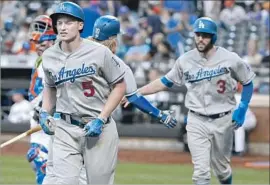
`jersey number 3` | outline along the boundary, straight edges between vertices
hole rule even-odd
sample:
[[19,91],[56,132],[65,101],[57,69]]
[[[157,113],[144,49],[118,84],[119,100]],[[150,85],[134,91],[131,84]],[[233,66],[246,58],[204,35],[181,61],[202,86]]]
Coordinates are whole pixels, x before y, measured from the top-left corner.
[[82,87],[84,91],[84,95],[87,97],[89,97],[94,96],[95,92],[94,85],[93,87],[93,82],[92,81],[88,81],[86,82],[82,82]]
[[217,91],[218,93],[223,94],[225,92],[226,88],[226,81],[222,80],[218,80],[220,81],[217,81],[217,87],[218,85]]

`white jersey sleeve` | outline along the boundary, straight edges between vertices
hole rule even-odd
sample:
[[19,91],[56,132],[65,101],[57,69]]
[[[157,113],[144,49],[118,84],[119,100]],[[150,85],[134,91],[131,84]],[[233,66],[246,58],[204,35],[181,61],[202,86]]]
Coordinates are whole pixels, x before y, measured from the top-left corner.
[[165,76],[167,79],[171,81],[175,84],[179,86],[184,85],[183,74],[183,70],[180,64],[180,61],[181,57],[178,59],[177,59],[173,67]]
[[46,51],[45,51],[42,56],[42,66],[43,70],[44,78],[43,77],[44,86],[55,87],[55,83],[53,79],[53,75],[51,73],[47,68],[46,62],[47,58]]
[[106,48],[105,53],[104,63],[102,67],[102,70],[104,74],[105,78],[110,85],[112,85],[116,83],[124,77],[125,71],[125,66],[121,63],[117,60],[119,60],[110,50]]
[[124,95],[129,96],[130,96],[136,93],[137,91],[137,86],[135,78],[133,73],[129,66],[126,65],[126,70],[124,78],[124,80],[126,84],[126,94]]
[[236,54],[235,55],[234,54],[235,58],[233,61],[232,68],[232,74],[235,79],[236,80],[242,84],[244,85],[250,83],[254,78],[256,76],[254,72],[252,71],[250,65],[245,62]]

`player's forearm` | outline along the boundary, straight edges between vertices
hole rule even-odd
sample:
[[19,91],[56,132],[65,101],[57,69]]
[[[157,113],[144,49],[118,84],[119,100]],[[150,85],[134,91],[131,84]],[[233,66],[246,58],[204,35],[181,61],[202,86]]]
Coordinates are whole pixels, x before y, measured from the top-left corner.
[[161,81],[160,79],[156,79],[156,80],[144,86],[139,89],[138,88],[138,92],[142,95],[147,95],[156,93],[162,91],[166,90],[167,88]]
[[38,107],[39,106],[41,101],[42,101],[43,96],[43,92],[44,91],[40,92],[41,93],[30,102],[33,107]]
[[106,103],[105,104],[103,109],[99,116],[99,118],[106,119],[108,118],[118,105],[120,102],[125,93],[126,89],[126,85],[124,81],[122,80],[121,82],[117,83],[111,92]]
[[46,111],[50,114],[54,113],[53,112],[53,108],[55,107],[56,103],[56,89],[51,87],[45,86],[43,90],[42,108],[42,109]]

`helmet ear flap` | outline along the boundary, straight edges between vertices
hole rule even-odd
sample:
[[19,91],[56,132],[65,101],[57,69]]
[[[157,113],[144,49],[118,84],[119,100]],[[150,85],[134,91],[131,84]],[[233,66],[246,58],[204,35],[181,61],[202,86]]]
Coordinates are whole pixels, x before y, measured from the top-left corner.
[[217,36],[218,35],[214,34],[211,40],[211,43],[214,44],[215,44],[215,43],[217,39]]

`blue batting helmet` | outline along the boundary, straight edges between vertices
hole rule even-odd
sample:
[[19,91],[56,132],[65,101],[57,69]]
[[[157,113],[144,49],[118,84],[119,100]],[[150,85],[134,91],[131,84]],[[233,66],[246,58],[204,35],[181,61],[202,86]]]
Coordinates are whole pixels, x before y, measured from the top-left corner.
[[198,19],[195,22],[193,26],[194,29],[194,33],[200,33],[198,32],[204,33],[208,33],[213,35],[211,42],[213,45],[216,42],[217,38],[217,26],[215,22],[210,18],[206,17],[202,17]]
[[85,20],[84,12],[83,11],[81,7],[75,3],[66,1],[68,2],[63,2],[57,5],[57,6],[53,14],[50,15],[51,18],[53,23],[53,29],[56,34],[57,32],[56,26],[57,16],[61,14],[64,15],[68,15],[73,17],[79,20],[80,21],[84,22]]
[[98,18],[95,22],[93,29],[93,35],[92,35],[94,39],[101,41],[106,40],[113,36],[115,36],[121,32],[120,29],[120,24],[119,20],[115,17],[110,15],[105,15],[107,16],[102,16]]

